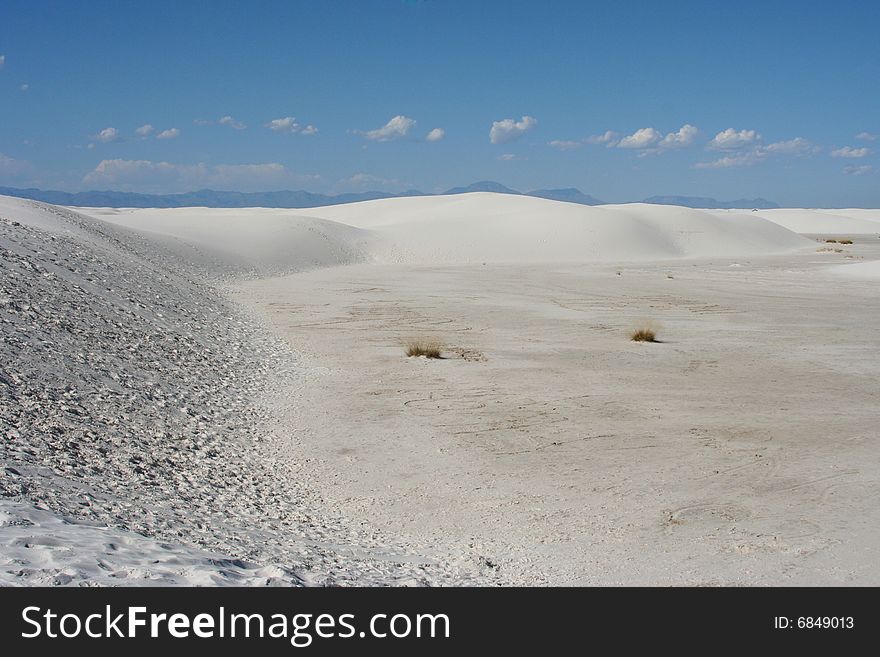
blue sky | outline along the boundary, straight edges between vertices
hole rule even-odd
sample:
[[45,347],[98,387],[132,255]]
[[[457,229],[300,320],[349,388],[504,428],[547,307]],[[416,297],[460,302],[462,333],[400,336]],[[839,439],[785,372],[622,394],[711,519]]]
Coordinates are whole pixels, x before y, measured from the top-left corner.
[[789,206],[880,206],[880,2],[857,1],[617,2],[406,0],[297,1],[55,2],[5,0],[0,6],[0,185],[78,190],[95,189],[173,192],[204,188],[245,190],[302,189],[325,192],[419,189],[432,192],[488,178],[521,190],[573,186],[609,202],[633,200],[656,194],[703,195],[722,199],[762,196]]

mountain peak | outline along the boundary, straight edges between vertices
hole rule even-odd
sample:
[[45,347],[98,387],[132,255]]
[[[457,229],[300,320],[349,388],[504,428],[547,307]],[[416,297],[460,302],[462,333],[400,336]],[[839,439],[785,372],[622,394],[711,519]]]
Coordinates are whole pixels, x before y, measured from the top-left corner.
[[495,181],[479,181],[465,187],[455,187],[444,192],[445,195],[465,193],[476,192],[489,192],[520,195],[523,193],[507,187]]

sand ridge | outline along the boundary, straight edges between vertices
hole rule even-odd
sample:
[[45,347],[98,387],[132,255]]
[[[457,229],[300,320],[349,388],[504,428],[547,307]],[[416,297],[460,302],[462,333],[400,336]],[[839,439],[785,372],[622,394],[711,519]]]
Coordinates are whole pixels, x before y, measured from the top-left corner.
[[483,192],[447,196],[395,198],[300,210],[187,208],[148,210],[88,209],[82,210],[110,222],[170,237],[206,253],[219,254],[232,264],[253,263],[264,273],[291,271],[367,261],[413,265],[430,264],[638,261],[719,256],[744,256],[791,252],[811,246],[806,239],[769,221],[747,215],[724,216],[682,207],[640,204],[588,206],[524,196]]

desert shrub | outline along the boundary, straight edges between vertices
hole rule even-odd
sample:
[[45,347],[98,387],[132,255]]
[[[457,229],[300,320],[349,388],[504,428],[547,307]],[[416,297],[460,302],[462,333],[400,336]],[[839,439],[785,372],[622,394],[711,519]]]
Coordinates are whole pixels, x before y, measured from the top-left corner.
[[842,239],[837,241],[840,244],[849,245],[853,244],[853,241],[849,239]]
[[630,340],[638,342],[657,342],[656,337],[656,333],[653,328],[644,326],[646,327],[640,327],[633,330],[630,335]]
[[416,357],[423,356],[427,358],[438,359],[442,357],[443,346],[438,340],[419,338],[408,341],[405,346],[405,352],[407,357]]

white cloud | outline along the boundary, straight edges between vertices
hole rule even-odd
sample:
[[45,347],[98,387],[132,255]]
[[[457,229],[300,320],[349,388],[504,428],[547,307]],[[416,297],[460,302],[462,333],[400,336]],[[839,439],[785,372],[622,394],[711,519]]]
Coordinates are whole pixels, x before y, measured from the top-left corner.
[[519,155],[509,153],[505,153],[498,156],[497,160],[504,161],[514,161],[522,160],[527,159]]
[[248,191],[265,191],[269,189],[282,189],[316,182],[320,176],[296,174],[279,163],[209,165],[204,163],[192,164],[181,164],[143,160],[132,160],[115,159],[102,161],[84,177],[83,183],[95,186],[110,186],[117,189],[153,190],[162,192],[185,191],[207,187]]
[[98,141],[104,143],[117,142],[122,141],[122,137],[117,129],[113,127],[107,127],[91,137],[93,141]]
[[846,146],[841,148],[831,151],[830,156],[837,158],[841,158],[856,159],[865,157],[871,153],[870,149],[866,147],[856,148]]
[[533,117],[524,115],[519,122],[512,119],[505,119],[493,122],[489,134],[489,139],[492,144],[500,144],[505,143],[520,137],[526,132],[534,128],[537,124],[537,120]]
[[761,137],[755,130],[748,130],[744,129],[737,132],[734,128],[729,128],[720,132],[709,142],[708,147],[713,150],[738,150],[750,147],[760,141]]
[[617,145],[618,148],[633,149],[643,149],[651,147],[661,140],[662,136],[657,130],[651,127],[639,129],[631,135],[623,137]]
[[709,146],[717,150],[736,151],[711,162],[699,162],[693,166],[698,169],[712,169],[753,166],[762,162],[771,156],[783,156],[806,157],[814,155],[822,149],[805,138],[799,137],[766,145],[754,143],[749,147],[745,148],[739,145],[751,141],[759,140],[761,136],[751,131],[743,131],[737,132],[729,129],[717,135],[714,141],[718,140],[720,145]]
[[217,122],[220,125],[227,126],[237,130],[242,130],[246,128],[246,124],[236,120],[231,116],[227,115],[220,118]]
[[383,142],[405,138],[416,124],[415,120],[403,115],[398,115],[391,118],[383,127],[368,131],[355,131],[355,133],[363,136],[367,139],[374,141]]
[[265,127],[277,132],[280,132],[292,134],[298,132],[301,127],[294,117],[287,116],[289,117],[280,118],[272,120],[265,124]]
[[602,134],[590,136],[585,139],[586,143],[597,145],[603,144],[607,147],[614,147],[617,143],[618,133],[609,130]]
[[685,124],[676,132],[670,132],[661,140],[658,146],[661,149],[674,149],[687,147],[692,145],[699,131],[695,126],[689,124]]
[[337,192],[342,191],[381,191],[398,190],[405,186],[402,182],[396,179],[388,179],[371,174],[361,172],[345,179],[339,180],[334,187]]
[[159,133],[156,138],[162,140],[172,139],[178,137],[180,134],[180,130],[176,128],[170,128]]
[[5,55],[0,55],[0,68],[2,68],[5,64],[5,59],[6,59]]
[[849,175],[858,176],[870,173],[873,171],[873,167],[870,165],[846,165],[843,170],[845,174]]
[[791,155],[801,157],[808,156],[819,152],[821,148],[815,145],[805,138],[799,137],[794,138],[794,139],[772,143],[762,148],[764,152],[774,155]]
[[567,140],[556,140],[549,142],[550,146],[559,150],[571,150],[579,148],[584,144],[604,145],[609,148],[613,147],[636,150],[640,151],[639,157],[643,157],[653,154],[659,154],[669,150],[687,147],[693,144],[700,131],[694,126],[686,123],[678,130],[664,135],[652,127],[638,129],[632,134],[618,140],[619,134],[609,130],[602,134],[589,136],[579,141]]
[[552,147],[562,151],[573,150],[580,148],[584,145],[584,141],[560,140],[554,140],[547,143]]
[[30,162],[15,159],[0,153],[0,174],[11,175],[22,173],[30,169]]
[[265,124],[265,127],[276,132],[290,134],[296,134],[311,135],[319,132],[313,125],[301,126],[294,117],[289,116],[272,120]]
[[145,124],[135,129],[135,133],[139,138],[145,139],[151,135],[155,130],[154,126],[150,124]]
[[762,162],[765,156],[761,150],[754,149],[750,151],[733,155],[728,155],[711,162],[698,162],[693,166],[697,169],[714,169],[752,166]]
[[862,132],[856,135],[856,139],[867,141],[875,141],[877,138],[877,136],[871,133],[867,132]]
[[29,89],[29,84],[25,83],[24,83],[20,85],[19,88],[22,92],[27,92]]
[[443,139],[445,135],[445,130],[441,128],[433,128],[426,136],[426,141],[431,142],[435,142]]

